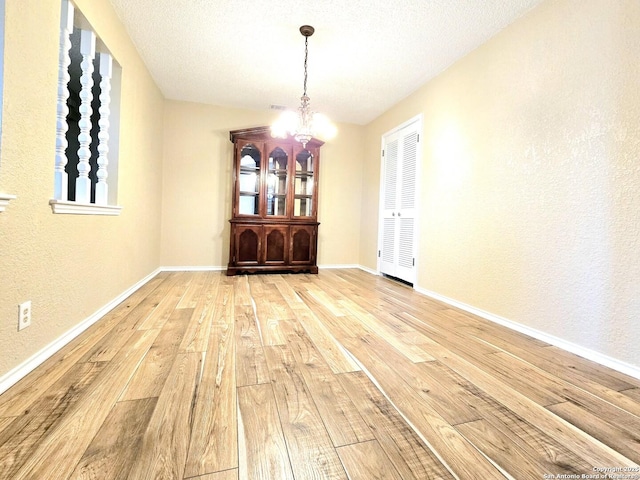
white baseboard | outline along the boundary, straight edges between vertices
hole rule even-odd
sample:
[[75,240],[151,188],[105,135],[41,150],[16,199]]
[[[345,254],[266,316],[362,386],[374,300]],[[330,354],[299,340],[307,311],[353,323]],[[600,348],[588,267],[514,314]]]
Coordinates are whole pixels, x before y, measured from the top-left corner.
[[373,275],[379,276],[380,274],[381,276],[380,272],[370,268],[366,267],[362,265],[358,265],[358,268]]
[[162,266],[157,270],[162,271],[225,271],[228,267],[220,266]]
[[318,268],[321,269],[349,269],[358,268],[358,265],[354,264],[324,264],[320,265],[319,263]]
[[359,264],[326,264],[317,266],[321,269],[359,269],[367,272],[373,275],[380,275],[379,272]]
[[0,395],[66,345],[96,322],[146,283],[162,270],[157,269],[151,273],[122,293],[81,322],[48,345],[25,361],[0,377]]
[[640,379],[640,367],[621,361],[617,359],[541,331],[477,308],[428,290],[416,286],[415,290],[420,293],[468,312],[490,321],[532,337],[555,346],[584,358],[592,361],[638,379]]

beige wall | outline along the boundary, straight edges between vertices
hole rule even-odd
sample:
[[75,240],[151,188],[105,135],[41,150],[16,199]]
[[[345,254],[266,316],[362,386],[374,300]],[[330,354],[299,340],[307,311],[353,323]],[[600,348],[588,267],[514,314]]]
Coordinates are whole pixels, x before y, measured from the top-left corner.
[[[162,97],[134,49],[126,33],[107,0],[74,0],[123,68],[118,202],[124,209],[119,217],[54,215],[48,203],[53,194],[53,184],[60,0],[6,0],[3,122],[0,165],[0,192],[17,195],[0,218],[0,377],[88,317],[158,267],[160,248]],[[17,333],[18,303],[32,299],[32,326]]]
[[363,211],[361,226],[361,262],[372,269],[376,267],[375,248],[379,178],[379,147],[381,134],[418,113],[424,113],[423,155],[418,286],[640,367],[640,231],[640,90],[637,83],[640,76],[640,3],[635,0],[596,1],[554,0],[545,2],[366,127],[367,146]]
[[[167,101],[165,111],[164,162],[161,265],[166,266],[192,266],[226,267],[228,262],[232,187],[232,144],[229,139],[229,130],[270,124],[275,118],[275,112],[245,110],[174,101]],[[363,126],[339,125],[339,135],[321,148],[319,215],[320,220],[318,263],[323,264],[357,264],[359,256],[359,218],[361,198],[360,177],[362,166]]]

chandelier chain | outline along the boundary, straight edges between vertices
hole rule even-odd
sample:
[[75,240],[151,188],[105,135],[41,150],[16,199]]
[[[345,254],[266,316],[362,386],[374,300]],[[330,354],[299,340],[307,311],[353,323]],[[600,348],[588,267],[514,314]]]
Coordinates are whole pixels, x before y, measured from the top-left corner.
[[308,36],[305,36],[305,49],[304,70],[304,90],[303,95],[306,96],[307,94],[307,68],[308,48]]

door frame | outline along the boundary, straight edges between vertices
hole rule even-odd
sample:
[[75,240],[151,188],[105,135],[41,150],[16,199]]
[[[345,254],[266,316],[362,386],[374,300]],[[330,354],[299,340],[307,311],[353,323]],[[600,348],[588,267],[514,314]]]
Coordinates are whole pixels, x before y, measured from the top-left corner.
[[381,135],[380,160],[380,180],[378,202],[378,231],[377,254],[377,262],[376,269],[378,275],[384,275],[381,271],[381,254],[383,242],[383,232],[384,224],[383,220],[384,206],[384,187],[385,157],[383,153],[385,148],[385,138],[411,125],[416,124],[416,129],[418,133],[418,145],[416,153],[416,189],[415,194],[416,202],[414,206],[415,210],[414,236],[413,247],[413,256],[415,260],[414,270],[413,287],[415,290],[419,262],[417,245],[420,237],[421,199],[422,148],[422,143],[424,139],[424,115],[421,113],[409,119]]

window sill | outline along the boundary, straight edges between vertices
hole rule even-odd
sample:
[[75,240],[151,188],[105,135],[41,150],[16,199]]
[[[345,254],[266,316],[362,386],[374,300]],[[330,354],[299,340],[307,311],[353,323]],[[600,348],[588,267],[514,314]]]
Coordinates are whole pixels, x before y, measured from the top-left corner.
[[118,206],[101,205],[81,203],[71,201],[55,200],[50,200],[49,204],[50,204],[54,214],[65,214],[88,215],[105,215],[116,216],[120,215],[122,207]]
[[0,193],[0,212],[3,212],[8,205],[11,199],[12,200],[16,198],[16,196],[15,195],[11,195],[5,194]]

